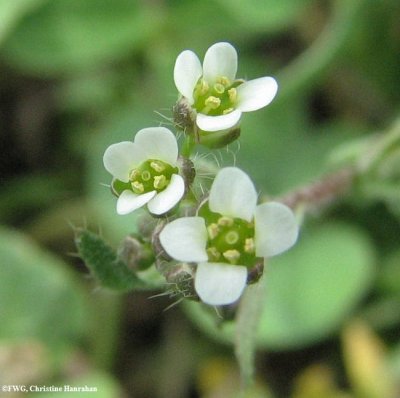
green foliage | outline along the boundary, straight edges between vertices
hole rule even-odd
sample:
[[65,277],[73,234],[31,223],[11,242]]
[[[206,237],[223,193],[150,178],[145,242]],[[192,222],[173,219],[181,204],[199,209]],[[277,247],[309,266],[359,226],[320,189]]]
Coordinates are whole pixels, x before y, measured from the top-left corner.
[[4,51],[9,62],[19,68],[34,74],[45,73],[50,75],[73,72],[93,67],[100,63],[108,62],[126,56],[130,51],[137,50],[143,46],[145,42],[154,32],[160,22],[159,9],[140,7],[138,1],[122,0],[110,2],[106,0],[87,0],[83,2],[79,0],[52,0],[28,15],[23,23],[18,28],[5,44]]
[[1,260],[0,273],[0,316],[4,321],[0,325],[0,339],[6,340],[37,339],[55,348],[66,347],[82,338],[87,324],[87,309],[85,296],[78,283],[67,270],[65,264],[58,258],[44,251],[28,238],[20,233],[0,228],[0,256]]
[[141,279],[131,270],[127,266],[123,261],[119,259],[116,252],[98,235],[84,229],[77,229],[75,241],[80,255],[84,260],[86,264],[101,286],[114,290],[123,291],[149,289],[154,288],[154,285],[147,283]]
[[[325,338],[334,332],[353,311],[370,287],[374,273],[375,254],[369,241],[361,231],[353,227],[340,224],[329,224],[309,231],[305,231],[299,243],[287,253],[269,261],[264,271],[267,285],[264,297],[264,310],[260,320],[258,339],[258,346],[276,350],[283,350],[301,347]],[[187,312],[204,331],[222,341],[233,341],[233,325],[227,324],[218,330],[212,319],[213,314],[190,303],[187,307]]]

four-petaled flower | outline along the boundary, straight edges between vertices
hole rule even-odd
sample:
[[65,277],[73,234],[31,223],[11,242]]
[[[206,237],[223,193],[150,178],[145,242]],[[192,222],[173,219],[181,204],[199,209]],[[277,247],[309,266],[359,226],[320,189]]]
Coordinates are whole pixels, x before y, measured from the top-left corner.
[[165,127],[154,127],[140,130],[135,137],[134,142],[126,141],[114,144],[108,147],[104,154],[103,161],[106,170],[111,173],[114,178],[112,185],[113,191],[119,196],[117,202],[117,213],[122,215],[127,214],[147,204],[148,210],[155,215],[164,214],[174,207],[184,195],[185,189],[184,179],[179,173],[177,164],[178,158],[178,146],[174,134]]
[[200,208],[198,216],[179,218],[166,225],[160,234],[160,241],[167,254],[177,261],[198,263],[195,278],[195,290],[203,302],[212,305],[225,305],[235,302],[241,295],[247,283],[248,271],[265,258],[276,255],[290,248],[297,241],[298,227],[294,214],[288,207],[280,203],[272,202],[257,205],[257,194],[254,186],[247,174],[235,167],[227,167],[219,171],[211,187],[208,203]]
[[269,104],[275,96],[278,88],[276,81],[271,77],[263,77],[248,81],[236,79],[237,65],[237,52],[231,44],[224,42],[213,44],[206,52],[202,66],[195,52],[186,50],[179,54],[175,63],[174,74],[175,85],[180,93],[196,111],[196,124],[201,130],[211,132],[229,129],[237,125],[241,117],[242,112],[248,112],[257,110]]

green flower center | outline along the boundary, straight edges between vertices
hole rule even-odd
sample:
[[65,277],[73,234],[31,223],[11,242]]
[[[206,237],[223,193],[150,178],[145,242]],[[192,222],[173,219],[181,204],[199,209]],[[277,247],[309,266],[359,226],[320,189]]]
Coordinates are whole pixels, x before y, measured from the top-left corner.
[[169,185],[172,175],[178,173],[178,168],[160,160],[150,159],[130,171],[129,176],[129,182],[126,183],[116,179],[112,183],[112,191],[118,196],[126,189],[132,190],[136,194],[142,194],[154,191],[161,192]]
[[129,179],[132,191],[137,194],[141,194],[153,191],[161,192],[167,187],[171,179],[172,175],[178,172],[178,169],[160,160],[151,159],[144,162],[138,167],[130,171]]
[[199,210],[199,215],[205,219],[208,236],[206,249],[208,256],[208,260],[211,262],[225,263],[233,265],[242,265],[251,268],[256,264],[258,259],[255,254],[255,235],[254,222],[248,222],[242,219],[224,216],[218,213],[214,213],[209,210],[208,206],[204,206]]
[[236,88],[243,82],[238,80],[231,82],[227,77],[220,76],[212,86],[202,78],[200,78],[194,89],[194,106],[197,111],[201,113],[213,116],[228,114],[234,110],[237,98],[237,92]]

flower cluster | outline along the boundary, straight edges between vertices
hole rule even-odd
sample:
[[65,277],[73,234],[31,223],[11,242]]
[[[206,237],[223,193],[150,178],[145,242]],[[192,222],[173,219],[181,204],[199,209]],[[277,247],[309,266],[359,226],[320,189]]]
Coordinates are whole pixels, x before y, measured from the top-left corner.
[[[195,200],[194,195],[188,200],[196,215],[181,217],[180,203],[193,184],[193,168],[184,165],[191,164],[188,153],[179,155],[179,147],[176,137],[169,129],[162,127],[140,129],[132,141],[119,142],[108,147],[103,156],[104,167],[114,177],[111,184],[112,192],[118,197],[116,208],[118,214],[125,215],[146,205],[151,216],[163,217],[167,221],[161,232],[154,232],[154,253],[158,258],[162,255],[175,266],[180,263],[194,270],[194,291],[203,302],[210,305],[227,305],[237,301],[247,285],[257,280],[254,276],[254,270],[262,270],[265,259],[289,249],[297,240],[298,227],[293,213],[287,206],[276,202],[257,204],[258,196],[253,183],[246,173],[236,167],[225,167],[216,174],[207,198],[199,203]],[[264,77],[246,82],[236,78],[237,66],[237,52],[230,43],[218,43],[208,48],[202,66],[197,56],[190,50],[183,51],[177,58],[174,70],[174,80],[182,101],[190,107],[190,117],[195,123],[195,129],[201,138],[201,132],[217,136],[238,126],[242,113],[259,109],[269,104],[277,93],[277,82],[271,77]]]

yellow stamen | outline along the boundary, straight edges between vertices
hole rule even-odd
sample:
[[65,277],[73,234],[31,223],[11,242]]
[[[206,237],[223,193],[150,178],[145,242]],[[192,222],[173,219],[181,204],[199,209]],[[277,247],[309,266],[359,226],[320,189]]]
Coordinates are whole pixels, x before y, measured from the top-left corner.
[[226,87],[230,86],[231,84],[230,80],[225,76],[221,76],[217,78],[217,82],[221,84]]
[[204,80],[202,79],[199,84],[198,89],[199,95],[203,96],[204,95],[209,91],[209,87],[208,83]]
[[249,238],[245,239],[244,251],[249,254],[254,253],[255,249],[255,243],[253,238]]
[[231,103],[235,103],[237,99],[237,92],[236,88],[232,88],[228,90],[228,93],[229,99]]
[[138,181],[133,181],[131,184],[132,188],[134,192],[140,194],[144,192],[144,187],[142,183]]
[[215,248],[217,247],[210,247],[206,250],[208,255],[209,261],[218,261],[220,259],[221,255],[221,253]]
[[205,101],[205,105],[210,109],[216,109],[220,106],[221,102],[222,101],[218,98],[214,96],[209,96]]
[[233,218],[225,216],[223,216],[218,219],[218,225],[223,226],[232,226],[234,222]]
[[214,239],[219,233],[219,228],[217,224],[213,223],[207,227],[208,235],[210,239]]
[[155,175],[153,184],[154,188],[160,190],[166,187],[168,183],[167,179],[164,174],[159,176],[156,176]]
[[231,264],[235,264],[240,257],[240,253],[238,250],[232,249],[234,250],[228,250],[223,253],[224,258],[230,262]]
[[230,113],[235,109],[233,108],[227,108],[229,109],[225,109],[223,112],[224,115]]
[[130,171],[129,178],[130,181],[135,181],[138,177],[140,173],[137,169],[134,169]]
[[154,170],[159,173],[165,170],[165,166],[162,162],[155,160],[150,163],[150,167]]

